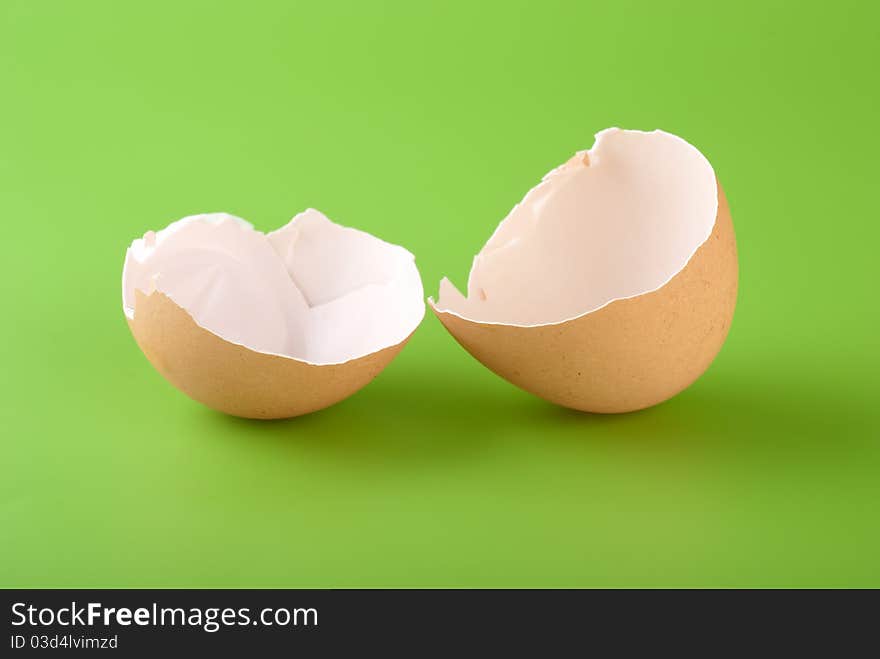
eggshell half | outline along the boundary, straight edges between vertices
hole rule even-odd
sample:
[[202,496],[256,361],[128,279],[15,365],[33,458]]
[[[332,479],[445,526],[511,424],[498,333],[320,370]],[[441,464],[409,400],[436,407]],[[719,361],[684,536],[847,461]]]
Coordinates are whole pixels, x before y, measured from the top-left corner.
[[737,296],[738,268],[735,237],[727,200],[716,178],[717,210],[711,233],[679,271],[656,290],[609,302],[597,309],[561,322],[521,324],[469,318],[429,299],[429,304],[443,325],[468,352],[495,373],[527,391],[565,407],[596,413],[619,413],[642,409],[666,400],[689,386],[706,370],[722,346],[730,328]]
[[135,313],[128,323],[137,343],[149,361],[169,382],[195,400],[217,410],[235,416],[259,419],[273,419],[295,417],[325,408],[355,393],[378,375],[400,351],[408,340],[345,363],[317,365],[283,356],[261,353],[227,341],[198,325],[188,313],[158,290],[148,295],[137,289]]
[[422,320],[425,310],[422,284],[412,253],[364,232],[335,224],[315,209],[308,209],[277,230],[265,235],[240,218],[221,213],[188,216],[132,242],[126,254],[122,285],[123,309],[133,335],[147,358],[170,383],[192,398],[212,408],[235,416],[265,419],[293,417],[325,408],[351,395],[372,380],[398,354]]

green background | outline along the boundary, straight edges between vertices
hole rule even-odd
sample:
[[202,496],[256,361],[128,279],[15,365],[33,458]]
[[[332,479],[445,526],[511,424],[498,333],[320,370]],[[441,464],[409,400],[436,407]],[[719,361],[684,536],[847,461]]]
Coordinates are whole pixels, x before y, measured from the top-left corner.
[[[0,206],[2,226],[0,357],[0,586],[880,586],[880,437],[877,287],[880,13],[867,2],[443,2],[121,2],[0,2]],[[431,314],[397,360],[370,386],[332,409],[285,422],[250,422],[222,416],[186,399],[152,370],[128,333],[121,308],[120,279],[124,250],[132,239],[188,213],[225,210],[272,230],[309,205],[413,251],[429,294],[444,273],[463,286],[471,259],[503,216],[541,176],[610,125],[671,131],[694,143],[712,161],[730,199],[740,249],[741,287],[736,318],[726,346],[707,374],[679,397],[645,412],[610,417],[572,413],[518,391],[466,355]]]

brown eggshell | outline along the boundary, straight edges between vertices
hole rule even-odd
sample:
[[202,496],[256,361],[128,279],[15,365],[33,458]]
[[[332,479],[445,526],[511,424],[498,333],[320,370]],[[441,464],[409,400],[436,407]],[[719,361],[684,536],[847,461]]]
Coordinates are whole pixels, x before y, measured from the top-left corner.
[[527,327],[471,321],[431,305],[443,325],[468,352],[492,371],[523,389],[559,405],[590,412],[617,413],[639,410],[659,403],[684,390],[706,370],[722,346],[730,328],[737,296],[738,266],[734,231],[727,201],[719,183],[718,188],[718,211],[712,233],[686,264],[668,283],[653,292],[615,301],[591,313],[560,323]]
[[273,419],[295,417],[325,408],[353,394],[374,379],[400,351],[408,340],[359,358],[338,364],[316,365],[290,358],[257,352],[225,340],[198,325],[188,313],[161,292],[155,291],[148,295],[137,289],[134,318],[127,321],[140,348],[156,369],[175,386],[190,397],[216,410],[235,416],[259,419]]

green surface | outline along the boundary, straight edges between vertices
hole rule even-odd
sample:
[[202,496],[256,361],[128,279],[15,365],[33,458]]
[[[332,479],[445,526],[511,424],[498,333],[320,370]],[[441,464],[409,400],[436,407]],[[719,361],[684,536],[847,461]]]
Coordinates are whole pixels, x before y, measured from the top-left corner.
[[[0,365],[0,586],[459,586],[880,585],[880,428],[877,288],[880,12],[866,2],[631,3],[611,2],[389,3],[1,1],[0,9],[0,205],[5,249],[0,264]],[[613,418],[572,413],[522,393],[472,360],[430,315],[398,359],[371,386],[331,409],[292,421],[263,423],[226,418],[186,399],[152,370],[128,333],[121,308],[119,274],[129,241],[186,214],[224,209],[271,230],[308,205],[413,251],[430,294],[444,273],[463,286],[471,259],[507,211],[546,171],[592,143],[594,132],[609,126],[669,130],[696,144],[713,163],[730,199],[740,249],[741,295],[729,341],[707,374],[678,398],[648,411]]]

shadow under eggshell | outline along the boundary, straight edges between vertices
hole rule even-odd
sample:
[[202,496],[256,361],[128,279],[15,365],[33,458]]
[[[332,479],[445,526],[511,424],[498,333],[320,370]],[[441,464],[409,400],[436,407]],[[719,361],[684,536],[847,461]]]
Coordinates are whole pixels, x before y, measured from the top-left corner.
[[472,321],[430,305],[452,336],[474,357],[497,374],[525,390],[557,404],[582,411],[602,413],[622,413],[650,407],[674,396],[695,381],[711,364],[728,334],[737,300],[738,268],[734,231],[727,201],[718,183],[718,211],[712,232],[681,271],[658,290],[631,298],[617,300],[593,312],[561,323],[528,327]]
[[158,290],[148,295],[137,289],[134,317],[128,319],[129,326],[140,348],[151,363],[173,385],[195,400],[224,413],[245,418],[272,419],[295,417],[325,408],[348,397],[369,383],[392,361],[409,339],[359,358],[338,364],[316,365],[286,357],[257,352],[230,342],[199,326],[187,312]]

